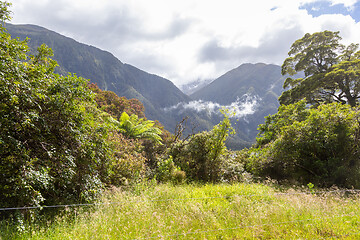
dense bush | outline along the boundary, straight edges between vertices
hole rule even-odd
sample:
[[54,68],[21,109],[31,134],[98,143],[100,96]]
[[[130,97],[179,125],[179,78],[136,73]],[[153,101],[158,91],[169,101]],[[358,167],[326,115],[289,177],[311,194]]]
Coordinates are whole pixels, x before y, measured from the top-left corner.
[[[144,106],[138,99],[127,99],[124,97],[117,96],[114,92],[101,90],[97,85],[92,83],[88,86],[95,94],[95,100],[99,109],[109,114],[115,119],[119,121],[121,131],[127,138],[134,139],[141,139],[141,141],[131,141],[137,143],[134,145],[143,145],[142,152],[146,159],[146,164],[149,170],[156,169],[158,160],[166,150],[166,147],[171,140],[172,142],[172,135],[164,129],[164,126],[157,121],[152,121],[146,120],[144,112]],[[138,162],[142,162],[141,158]]]
[[[2,42],[3,46],[1,71],[0,96],[1,113],[0,120],[1,129],[0,136],[1,179],[0,192],[2,206],[12,206],[37,205],[44,201],[49,204],[56,202],[64,202],[79,200],[87,201],[92,199],[102,184],[96,173],[98,164],[106,153],[105,143],[106,131],[100,124],[96,116],[98,112],[93,102],[92,92],[87,87],[87,81],[72,75],[63,77],[53,74],[55,63],[45,56],[51,51],[44,46],[39,49],[39,54],[26,61],[24,56],[20,58],[18,53],[9,59],[6,39],[11,39],[3,32]],[[20,54],[25,54],[26,44],[15,40],[10,40],[13,45],[24,46]]]
[[158,165],[156,171],[156,176],[155,174],[156,180],[157,180],[161,182],[172,182],[176,184],[182,183],[185,181],[186,177],[186,173],[176,166],[173,160],[172,156],[168,157],[170,158],[165,159],[161,159],[158,161]]
[[108,163],[109,165],[105,168],[109,172],[103,175],[109,177],[103,181],[108,184],[117,186],[130,184],[140,180],[144,177],[146,166],[146,159],[144,155],[143,147],[140,141],[135,139],[128,139],[124,137],[121,133],[116,132],[112,132],[109,137],[112,158]]
[[360,140],[359,111],[347,105],[337,103],[320,105],[318,108],[305,108],[305,102],[302,101],[295,104],[280,107],[278,113],[268,117],[265,124],[260,126],[261,133],[258,139],[258,147],[251,151],[252,164],[248,164],[254,172],[262,176],[268,176],[275,179],[282,180],[288,180],[304,184],[311,182],[319,186],[325,187],[329,187],[335,184],[342,187],[360,187],[360,155],[359,148]]
[[213,149],[213,133],[205,131],[195,135],[188,140],[184,142],[180,141],[174,144],[170,152],[170,154],[173,158],[176,165],[180,167],[181,170],[185,171],[187,176],[190,180],[201,181],[215,181],[219,180],[220,176],[220,168],[221,158],[220,154],[214,156]]
[[143,104],[137,99],[126,99],[125,97],[121,97],[117,96],[114,92],[101,90],[96,84],[92,83],[88,86],[95,94],[96,92],[95,100],[99,108],[104,111],[108,113],[116,119],[118,120],[123,112],[125,112],[130,115],[134,114],[141,118],[145,117],[144,110],[145,110]]
[[[7,33],[5,28],[0,27],[0,166],[0,207],[16,207],[76,203],[93,201],[104,188],[109,185],[119,185],[142,177],[145,166],[145,160],[141,143],[137,140],[126,139],[122,133],[121,123],[102,110],[95,100],[96,95],[88,88],[88,81],[74,75],[62,76],[53,73],[57,63],[50,59],[52,51],[44,45],[39,48],[36,55],[29,56],[27,42],[14,39]],[[135,101],[130,101],[126,108],[141,115],[143,108]],[[8,9],[9,4],[1,2],[0,20],[9,19]],[[108,95],[114,97],[107,102],[113,103],[117,99],[110,93],[102,96],[105,100]],[[132,102],[136,109],[131,110]],[[116,106],[110,110],[114,110],[122,104]]]
[[242,180],[243,168],[241,163],[237,162],[233,155],[230,154],[225,145],[225,142],[229,134],[234,133],[227,113],[224,112],[224,120],[217,125],[210,131],[204,131],[191,136],[188,140],[182,141],[176,141],[169,150],[169,154],[172,158],[175,165],[185,172],[188,180],[193,181],[210,182],[229,181]]

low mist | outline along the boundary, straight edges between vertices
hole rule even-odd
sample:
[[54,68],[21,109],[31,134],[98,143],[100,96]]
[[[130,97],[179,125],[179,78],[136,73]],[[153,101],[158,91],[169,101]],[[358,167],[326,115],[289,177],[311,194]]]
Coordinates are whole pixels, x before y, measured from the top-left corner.
[[245,95],[240,98],[237,96],[237,100],[228,105],[222,105],[218,103],[210,101],[197,100],[186,103],[182,102],[170,107],[163,109],[167,112],[172,111],[178,111],[181,113],[187,110],[193,110],[199,113],[205,111],[210,114],[221,114],[220,109],[224,108],[229,110],[231,118],[235,118],[237,119],[253,114],[256,110],[257,105],[260,99],[258,96],[253,96]]

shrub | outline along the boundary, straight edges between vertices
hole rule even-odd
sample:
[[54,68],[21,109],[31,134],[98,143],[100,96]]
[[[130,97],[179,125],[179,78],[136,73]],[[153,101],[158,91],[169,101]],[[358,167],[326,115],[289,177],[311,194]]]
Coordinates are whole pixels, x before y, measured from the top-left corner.
[[180,171],[182,170],[174,164],[172,156],[169,157],[169,158],[161,160],[158,162],[158,166],[156,170],[156,179],[161,182],[168,182],[170,181],[176,184],[179,184],[184,182],[186,178],[186,175],[184,171]]
[[224,115],[224,119],[210,131],[206,131],[193,135],[189,140],[183,141],[178,141],[173,144],[168,154],[173,157],[174,163],[182,169],[190,180],[209,182],[216,182],[221,180],[222,170],[221,170],[224,163],[224,156],[227,152],[225,141],[230,133],[234,131],[232,127],[227,113],[223,111]]
[[[268,176],[280,180],[285,180],[296,181],[303,184],[311,182],[318,186],[329,187],[334,184],[343,187],[360,187],[360,152],[358,152],[360,141],[359,111],[350,107],[351,106],[337,103],[322,105],[316,108],[310,109],[303,108],[302,115],[307,116],[300,121],[296,120],[290,121],[277,129],[274,140],[251,151],[252,166],[257,173],[263,176]],[[293,105],[282,107],[277,115],[277,120],[270,123],[275,126],[281,124],[284,117],[288,117],[286,113],[288,109],[294,109]],[[295,105],[300,105],[304,103],[298,103]]]
[[244,168],[244,164],[240,161],[239,152],[231,152],[233,153],[228,153],[223,155],[223,159],[221,163],[220,169],[221,179],[222,182],[230,182],[228,183],[237,182],[250,182],[252,177],[251,176]]
[[112,156],[107,168],[108,174],[103,175],[109,177],[103,181],[110,185],[118,186],[130,184],[142,179],[144,177],[146,166],[145,164],[146,160],[143,153],[143,148],[140,141],[135,139],[128,139],[124,137],[121,133],[112,132],[109,137],[111,153]]
[[[99,109],[94,99],[96,95],[88,88],[88,81],[71,74],[63,77],[54,73],[57,63],[51,59],[52,50],[43,44],[38,50],[38,54],[29,56],[29,52],[27,42],[12,38],[1,24],[0,29],[0,158],[0,207],[18,207],[76,203],[93,201],[107,184],[121,184],[120,178],[133,179],[141,175],[144,167],[144,159],[139,150],[140,144],[137,140],[131,141],[125,140],[117,131],[119,130],[115,120],[108,114]],[[2,21],[9,19],[6,2],[0,2],[0,17]],[[137,112],[141,113],[140,105]],[[130,103],[136,105],[136,100]],[[1,216],[7,213],[2,211]]]

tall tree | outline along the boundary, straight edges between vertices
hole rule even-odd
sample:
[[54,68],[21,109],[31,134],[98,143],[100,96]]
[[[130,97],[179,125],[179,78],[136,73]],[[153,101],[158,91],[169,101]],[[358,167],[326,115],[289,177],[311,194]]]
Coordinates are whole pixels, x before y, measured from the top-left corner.
[[307,34],[302,38],[294,42],[291,47],[289,52],[289,56],[284,62],[282,66],[282,75],[288,74],[292,76],[298,73],[304,73],[304,77],[296,79],[291,78],[287,78],[284,84],[284,88],[287,89],[279,98],[280,104],[291,104],[305,98],[309,104],[315,104],[335,102],[346,103],[352,106],[357,105],[360,94],[360,53],[357,52],[358,44],[351,44],[347,47],[340,43],[341,38],[338,32],[325,31],[312,34]]

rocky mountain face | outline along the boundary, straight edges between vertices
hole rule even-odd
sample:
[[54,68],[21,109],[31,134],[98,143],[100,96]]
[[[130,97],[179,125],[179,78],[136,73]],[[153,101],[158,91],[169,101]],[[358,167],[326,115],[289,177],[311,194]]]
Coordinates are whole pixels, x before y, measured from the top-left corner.
[[256,137],[258,124],[264,123],[264,116],[275,113],[278,107],[277,99],[282,90],[282,85],[285,79],[281,74],[281,67],[274,65],[260,64],[244,64],[212,81],[192,83],[182,87],[190,95],[186,95],[170,81],[159,76],[145,72],[133,66],[123,63],[110,53],[78,42],[72,39],[38,26],[30,25],[18,25],[6,24],[9,33],[13,36],[21,39],[30,38],[29,45],[33,52],[39,46],[44,43],[54,50],[54,58],[59,64],[57,71],[61,74],[74,73],[95,83],[103,90],[109,90],[127,98],[137,98],[144,104],[146,117],[152,120],[158,120],[172,133],[177,125],[184,117],[189,116],[187,129],[184,134],[190,134],[193,130],[198,131],[209,130],[223,118],[219,110],[224,107],[230,110],[237,134],[231,138],[228,144],[232,149],[239,149],[250,145]]

